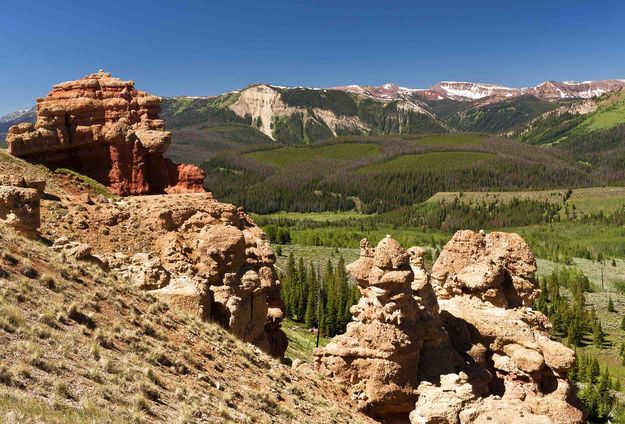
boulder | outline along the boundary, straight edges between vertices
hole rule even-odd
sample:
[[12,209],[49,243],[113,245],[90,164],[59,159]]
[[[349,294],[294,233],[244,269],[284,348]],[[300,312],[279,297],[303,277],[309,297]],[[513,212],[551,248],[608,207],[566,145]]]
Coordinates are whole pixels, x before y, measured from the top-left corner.
[[0,220],[11,226],[16,230],[26,235],[34,235],[41,224],[40,217],[40,203],[41,193],[39,190],[42,186],[45,187],[45,182],[37,182],[32,189],[22,177],[14,177],[0,176]]
[[527,306],[539,294],[535,279],[536,262],[527,244],[516,234],[462,231],[455,234],[434,264],[431,275],[425,270],[423,249],[411,248],[406,251],[387,235],[373,250],[366,239],[361,242],[360,258],[347,269],[356,278],[362,297],[351,310],[354,320],[347,327],[345,334],[337,336],[325,347],[314,351],[316,370],[346,386],[362,411],[375,418],[386,422],[408,420],[413,424],[438,423],[442,424],[507,423],[563,424],[584,422],[585,414],[567,378],[567,372],[574,364],[574,352],[549,338],[550,323],[544,315]]
[[[535,259],[527,245],[518,234],[459,231],[445,247],[432,269],[431,281],[437,295],[441,321],[455,350],[466,359],[466,365],[462,367],[468,378],[457,380],[454,374],[441,374],[439,384],[421,383],[418,390],[420,396],[410,417],[412,424],[430,422],[451,423],[499,423],[518,422],[559,424],[584,422],[584,412],[566,376],[568,371],[574,364],[574,352],[557,342],[550,340],[547,330],[551,327],[545,315],[531,309],[529,305],[539,294],[534,274],[536,270]],[[444,399],[443,407],[437,399]]]
[[[253,343],[274,356],[283,357],[288,341],[280,326],[284,315],[284,305],[280,297],[279,283],[274,269],[275,257],[265,235],[245,213],[231,205],[218,202],[208,193],[183,193],[162,195],[129,197],[121,201],[85,206],[93,220],[99,224],[109,222],[106,235],[91,226],[79,233],[86,241],[94,232],[99,240],[98,251],[108,251],[109,263],[118,273],[127,278],[131,285],[149,291],[175,307],[187,310],[203,319],[215,321],[243,340]],[[123,255],[111,248],[120,244],[127,247],[130,254]],[[77,225],[77,219],[71,219],[72,225]],[[127,222],[135,223],[131,228]]]

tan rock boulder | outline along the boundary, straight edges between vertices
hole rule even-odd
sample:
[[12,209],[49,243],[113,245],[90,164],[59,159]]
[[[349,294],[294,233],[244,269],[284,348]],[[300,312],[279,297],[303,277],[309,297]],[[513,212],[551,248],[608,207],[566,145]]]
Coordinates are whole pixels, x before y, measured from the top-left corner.
[[32,236],[41,225],[40,216],[40,199],[45,187],[45,181],[42,182],[38,181],[30,184],[21,177],[4,175],[0,177],[0,220],[11,226],[16,230],[26,235]]
[[[469,378],[454,383],[446,374],[441,375],[439,384],[421,384],[418,389],[421,396],[411,417],[413,423],[430,422],[428,417],[435,417],[432,422],[450,423],[504,423],[513,422],[550,423],[583,423],[585,416],[566,376],[567,372],[574,364],[574,352],[563,345],[549,339],[548,331],[550,324],[544,315],[529,308],[529,303],[539,295],[534,276],[536,268],[534,257],[524,241],[517,234],[497,233],[488,234],[460,230],[448,243],[432,269],[432,282],[437,293],[441,321],[455,350],[466,358],[468,364],[464,368]],[[432,405],[436,398],[447,398],[448,409]],[[462,387],[472,386],[473,396],[468,396]]]
[[432,269],[432,284],[439,298],[446,299],[467,293],[500,307],[530,306],[539,293],[535,276],[537,262],[527,244],[518,234],[494,232],[487,235],[482,232],[476,233],[469,230],[457,232],[447,244]]
[[[84,206],[96,222],[111,222],[104,235],[92,224],[80,233],[87,240],[94,232],[100,242],[97,248],[108,252],[109,262],[116,271],[127,278],[130,284],[148,290],[174,306],[191,312],[203,319],[216,321],[243,340],[253,343],[274,356],[283,357],[288,341],[280,326],[284,315],[284,306],[280,297],[280,288],[274,268],[275,256],[263,233],[244,212],[231,205],[218,202],[208,193],[180,194],[129,197],[119,201]],[[120,243],[130,249],[130,255],[120,255],[113,248]],[[129,232],[129,223],[135,223]]]

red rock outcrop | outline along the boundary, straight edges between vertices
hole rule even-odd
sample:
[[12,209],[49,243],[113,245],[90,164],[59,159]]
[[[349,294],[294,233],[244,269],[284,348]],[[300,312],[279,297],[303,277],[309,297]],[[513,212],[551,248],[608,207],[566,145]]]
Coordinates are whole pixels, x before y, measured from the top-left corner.
[[388,236],[374,249],[369,249],[367,242],[363,240],[360,259],[347,268],[358,281],[363,298],[351,309],[355,321],[349,324],[345,334],[337,336],[325,348],[314,351],[317,369],[349,386],[361,409],[375,418],[409,420],[414,424],[436,423],[447,424],[491,423],[500,424],[514,422],[550,424],[583,423],[584,413],[566,375],[575,362],[574,352],[548,337],[550,325],[546,316],[527,307],[539,293],[534,275],[536,267],[535,259],[526,243],[517,234],[459,231],[448,243],[429,275],[423,265],[423,249],[411,248],[406,252]]
[[78,80],[54,85],[52,91],[44,98],[37,99],[37,119],[35,125],[24,123],[11,127],[6,139],[10,154],[27,160],[58,167],[66,167],[86,175],[109,187],[117,195],[129,195],[157,193],[203,192],[204,172],[194,165],[175,164],[162,156],[171,142],[171,133],[165,130],[163,121],[158,118],[160,110],[160,98],[135,89],[133,81],[125,81],[100,71]]

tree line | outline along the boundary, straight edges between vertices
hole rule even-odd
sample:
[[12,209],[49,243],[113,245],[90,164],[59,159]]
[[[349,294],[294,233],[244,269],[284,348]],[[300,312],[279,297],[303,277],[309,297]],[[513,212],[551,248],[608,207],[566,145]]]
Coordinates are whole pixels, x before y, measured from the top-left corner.
[[[593,307],[587,310],[584,293],[595,290],[586,276],[580,271],[572,267],[560,267],[544,278],[540,279],[541,294],[535,303],[534,308],[546,314],[553,326],[552,335],[563,340],[571,346],[584,346],[592,343],[599,348],[603,348],[605,343],[605,333]],[[561,294],[561,288],[567,289],[571,295],[571,300]]]
[[317,328],[322,336],[331,337],[343,333],[352,316],[350,310],[351,306],[357,303],[360,293],[356,285],[348,280],[343,257],[339,257],[338,262],[335,267],[329,259],[323,268],[319,269],[311,261],[307,266],[301,256],[297,261],[291,252],[284,272],[279,273],[281,283],[281,295],[285,305],[285,312],[287,317],[297,322],[305,323],[308,328]]

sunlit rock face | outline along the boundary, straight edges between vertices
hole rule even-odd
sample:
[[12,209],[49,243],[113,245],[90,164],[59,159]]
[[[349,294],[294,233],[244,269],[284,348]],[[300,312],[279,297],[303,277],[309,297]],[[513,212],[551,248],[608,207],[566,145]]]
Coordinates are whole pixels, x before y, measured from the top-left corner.
[[409,420],[413,424],[436,423],[454,424],[463,423],[583,423],[585,415],[566,374],[575,362],[574,351],[548,338],[549,322],[543,314],[532,310],[530,305],[539,294],[535,276],[537,262],[525,241],[518,234],[459,231],[446,246],[429,274],[424,265],[424,249],[414,247],[404,251],[400,245],[388,236],[372,249],[365,239],[361,245],[361,257],[347,268],[358,282],[362,298],[351,310],[354,321],[348,325],[345,334],[337,336],[324,348],[315,350],[316,367],[319,371],[345,384],[363,412],[382,420]]
[[157,118],[160,112],[160,98],[135,89],[133,81],[124,81],[101,71],[77,80],[54,85],[52,91],[44,98],[37,99],[37,119],[35,124],[23,123],[10,128],[6,139],[10,154],[34,162],[69,168],[86,175],[109,187],[114,194],[125,195],[171,192],[203,192],[204,173],[193,165],[175,164],[162,156],[171,142],[171,133],[165,130],[163,121]]

